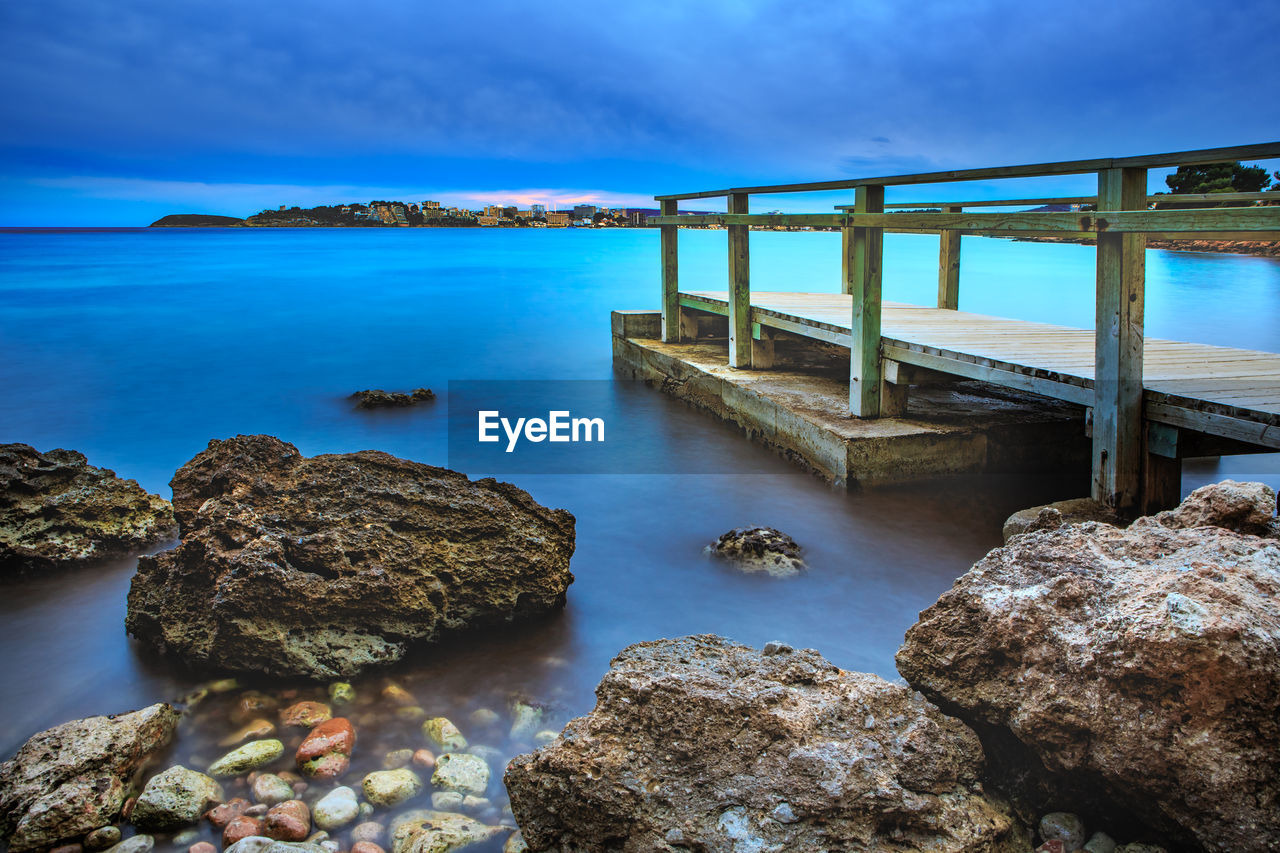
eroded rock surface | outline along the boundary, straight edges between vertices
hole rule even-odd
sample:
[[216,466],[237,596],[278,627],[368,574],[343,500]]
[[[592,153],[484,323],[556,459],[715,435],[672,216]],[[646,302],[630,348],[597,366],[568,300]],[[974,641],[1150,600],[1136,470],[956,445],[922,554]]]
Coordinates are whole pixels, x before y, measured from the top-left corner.
[[504,776],[514,813],[530,849],[568,851],[665,851],[676,849],[747,851],[825,851],[845,849],[979,851],[1027,849],[1029,840],[1001,802],[982,793],[983,749],[973,732],[907,689],[873,676],[840,670],[812,650],[795,651],[779,644],[771,655],[710,635],[634,644],[618,656],[597,688],[597,704],[591,714],[570,722],[557,742],[513,760]]
[[1052,529],[1063,524],[1091,521],[1099,521],[1120,526],[1122,522],[1114,510],[1101,503],[1090,498],[1077,498],[1033,507],[1016,512],[1005,521],[1002,532],[1005,543],[1014,536],[1031,530]]
[[347,675],[401,658],[408,646],[474,627],[510,621],[562,606],[572,577],[568,566],[574,547],[574,517],[566,511],[544,508],[518,487],[488,479],[473,482],[457,472],[403,460],[378,451],[304,458],[295,447],[270,436],[242,436],[215,442],[178,471],[171,483],[183,544],[173,551],[141,559],[128,598],[127,629],[138,638],[199,665],[314,677]]
[[423,402],[433,401],[436,395],[431,389],[419,388],[409,392],[390,392],[380,389],[368,389],[355,392],[351,395],[351,399],[355,400],[357,409],[401,408],[416,405]]
[[7,838],[12,853],[55,846],[60,841],[77,840],[92,830],[116,822],[135,774],[169,743],[178,720],[178,711],[166,704],[159,704],[134,712],[112,716],[98,716],[69,722],[32,736],[11,760],[0,765],[0,838]]
[[136,481],[120,479],[113,471],[89,465],[83,453],[59,448],[42,454],[26,444],[4,444],[0,446],[0,568],[35,569],[135,553],[176,536],[177,528],[169,501],[145,492]]
[[1175,839],[1213,851],[1256,851],[1280,849],[1280,541],[1200,523],[1210,519],[1252,530],[1267,529],[1274,498],[1269,489],[1223,484],[1198,490],[1175,511],[1137,520],[1127,530],[1094,522],[1023,534],[981,560],[911,627],[897,658],[899,670],[911,684],[982,731],[992,757],[1008,752],[1014,788],[1030,779],[1017,766],[1016,746],[1057,776],[1061,790],[1092,791]]
[[788,535],[772,528],[756,526],[736,528],[722,534],[708,550],[712,555],[730,562],[744,572],[765,572],[776,577],[787,577],[797,574],[805,568],[799,545]]

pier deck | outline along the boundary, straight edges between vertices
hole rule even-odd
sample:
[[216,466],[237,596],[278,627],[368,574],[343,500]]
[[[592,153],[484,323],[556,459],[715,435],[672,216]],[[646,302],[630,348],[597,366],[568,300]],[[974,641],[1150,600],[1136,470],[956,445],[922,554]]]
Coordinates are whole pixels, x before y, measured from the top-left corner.
[[[900,303],[882,304],[882,357],[886,363],[905,364],[966,378],[987,381],[1086,406],[1094,405],[1095,331]],[[1143,344],[1143,381],[1146,418],[1151,421],[1269,448],[1280,449],[1280,358],[1279,354],[1147,338]],[[751,293],[751,319],[754,324],[846,347],[851,346],[852,295],[847,294],[772,292]],[[727,291],[680,292],[681,307],[728,316],[730,306]]]

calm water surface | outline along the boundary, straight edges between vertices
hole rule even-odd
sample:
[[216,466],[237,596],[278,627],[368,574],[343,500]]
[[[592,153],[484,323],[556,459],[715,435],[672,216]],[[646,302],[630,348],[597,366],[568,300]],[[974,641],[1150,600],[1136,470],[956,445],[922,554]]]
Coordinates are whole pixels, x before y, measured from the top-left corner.
[[[433,387],[463,379],[611,379],[609,310],[657,305],[657,233],[643,230],[138,230],[97,232],[0,232],[0,441],[73,449],[168,498],[171,473],[215,438],[266,432],[296,444],[306,455],[374,448],[433,464],[446,464],[445,404],[379,415],[354,412],[345,396],[355,389]],[[616,652],[633,641],[711,631],[757,646],[774,639],[816,648],[843,667],[896,677],[892,657],[908,625],[977,558],[999,542],[1000,523],[1010,512],[1036,502],[1078,495],[1085,484],[1033,477],[977,478],[852,494],[834,491],[712,420],[652,391],[619,388],[607,416],[643,423],[652,439],[637,454],[697,454],[699,470],[737,473],[512,477],[542,502],[576,514],[578,542],[568,608],[544,622],[424,650],[391,673],[431,715],[450,715],[471,738],[508,756],[527,747],[499,725],[469,731],[469,714],[481,706],[501,711],[516,694],[549,705],[549,729],[592,707],[592,689]],[[0,580],[0,757],[7,757],[30,733],[74,717],[127,710],[185,694],[203,679],[151,659],[123,634],[125,600],[134,559],[37,578]],[[1247,257],[1148,252],[1147,335],[1280,352],[1280,261]],[[1093,249],[966,237],[962,270],[962,309],[1086,327],[1092,326]],[[824,233],[759,233],[752,237],[753,284],[761,289],[838,291],[839,237]],[[731,526],[757,523],[779,526],[806,547],[811,572],[790,581],[744,576],[707,561],[702,547]],[[376,768],[385,750],[423,745],[416,725],[375,701],[385,676],[357,681],[358,772]],[[928,304],[936,288],[936,238],[892,234],[886,238],[885,299]],[[690,290],[725,287],[724,232],[687,232],[681,236],[682,282]],[[198,764],[216,756],[237,691],[207,701],[175,745],[173,759]],[[1280,483],[1275,457],[1241,457],[1186,465],[1184,490],[1226,475]],[[257,686],[293,698],[319,696],[314,687],[276,683]]]

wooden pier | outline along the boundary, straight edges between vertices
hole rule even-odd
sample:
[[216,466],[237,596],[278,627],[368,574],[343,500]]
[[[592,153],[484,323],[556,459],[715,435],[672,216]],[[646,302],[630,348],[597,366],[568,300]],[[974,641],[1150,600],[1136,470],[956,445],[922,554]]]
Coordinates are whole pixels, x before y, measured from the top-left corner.
[[[772,364],[775,335],[815,339],[850,350],[848,415],[857,418],[893,417],[904,412],[909,387],[953,378],[976,379],[1085,406],[1092,443],[1092,497],[1126,514],[1177,503],[1181,457],[1280,450],[1280,355],[1182,342],[1143,339],[1145,239],[1231,239],[1280,240],[1280,205],[1263,205],[1262,193],[1216,194],[1210,199],[1147,195],[1147,169],[1238,160],[1280,158],[1279,142],[1169,154],[660,195],[662,238],[662,340],[669,343],[695,338],[699,313],[728,317],[728,364],[742,370],[767,370]],[[1088,237],[1097,241],[1096,328],[1077,329],[960,312],[960,238],[965,234]],[[750,292],[749,230],[780,225],[836,227],[843,233],[843,294]],[[1020,199],[886,205],[885,187],[1087,173],[1097,173],[1098,196],[1067,199]],[[884,232],[939,233],[938,298],[936,307],[881,303],[882,240]],[[678,227],[720,224],[728,229],[729,291],[679,290]],[[752,215],[748,209],[751,195],[853,189],[855,204],[835,206],[837,213]],[[1075,212],[966,212],[965,207],[1016,206],[1035,202],[1088,206]],[[726,197],[726,214],[679,215],[680,200]],[[1187,209],[1149,209],[1151,205],[1205,200],[1236,203],[1243,206]]]

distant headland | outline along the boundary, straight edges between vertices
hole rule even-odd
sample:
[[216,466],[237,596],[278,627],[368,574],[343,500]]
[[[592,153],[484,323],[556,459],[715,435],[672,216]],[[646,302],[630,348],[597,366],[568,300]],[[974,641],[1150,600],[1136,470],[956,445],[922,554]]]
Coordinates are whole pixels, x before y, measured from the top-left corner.
[[279,206],[244,218],[205,214],[171,214],[154,221],[150,227],[522,227],[646,227],[647,218],[658,213],[656,208],[610,208],[584,204],[562,211],[548,211],[544,205],[532,205],[526,209],[508,205],[490,205],[478,210],[442,206],[439,202],[372,201],[368,203],[318,206],[309,208]]

